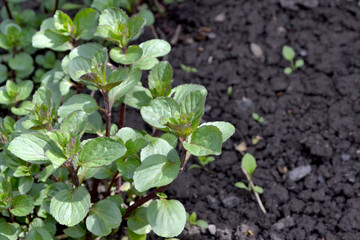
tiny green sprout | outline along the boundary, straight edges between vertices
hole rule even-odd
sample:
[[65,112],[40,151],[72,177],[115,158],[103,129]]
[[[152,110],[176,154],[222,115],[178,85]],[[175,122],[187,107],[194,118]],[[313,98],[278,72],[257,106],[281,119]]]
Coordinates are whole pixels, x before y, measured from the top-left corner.
[[187,66],[183,64],[180,65],[183,70],[188,74],[193,73],[197,73],[198,71],[196,68]]
[[295,56],[295,51],[289,46],[285,46],[287,45],[283,46],[282,53],[283,57],[288,61],[289,61],[291,66],[284,69],[284,73],[288,75],[289,75],[295,70],[303,66],[304,65],[304,61],[303,59],[299,59],[294,62]]
[[196,168],[200,168],[205,169],[205,166],[211,162],[212,162],[216,159],[214,157],[210,156],[199,156],[197,157],[200,163],[200,165],[196,164],[191,165],[189,168],[189,170]]
[[165,193],[157,192],[156,195],[161,199],[165,199],[169,197],[165,194]]
[[231,86],[230,85],[227,89],[227,95],[230,96],[232,95],[233,87]]
[[257,122],[261,124],[262,123],[266,120],[258,114],[256,113],[252,113],[252,118]]
[[186,214],[186,218],[188,223],[189,223],[190,227],[194,226],[195,225],[205,229],[209,228],[208,227],[208,223],[203,220],[199,219],[200,220],[197,220],[197,216],[196,212],[192,212],[192,213],[190,216],[187,212]]
[[252,175],[256,168],[257,167],[256,160],[251,154],[247,153],[247,155],[246,153],[242,159],[241,166],[242,173],[243,172],[244,173],[248,181],[248,185],[242,182],[239,182],[235,183],[235,186],[241,189],[244,189],[250,192],[253,192],[260,207],[262,211],[266,214],[266,211],[263,205],[259,196],[259,194],[262,194],[264,190],[259,186],[254,185],[253,181],[252,180]]

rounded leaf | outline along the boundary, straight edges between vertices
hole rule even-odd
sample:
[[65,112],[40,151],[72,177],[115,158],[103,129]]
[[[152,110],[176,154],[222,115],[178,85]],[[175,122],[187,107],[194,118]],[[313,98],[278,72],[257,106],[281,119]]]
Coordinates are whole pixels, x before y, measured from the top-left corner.
[[294,50],[290,47],[285,45],[282,50],[282,52],[283,56],[286,60],[291,61],[294,59],[295,55],[295,54]]
[[102,138],[97,138],[89,141],[84,145],[80,152],[79,157],[79,162],[82,166],[86,167],[93,168],[99,167],[111,164],[111,163],[120,158],[126,153],[126,149],[124,145],[119,142],[107,137],[100,137]]
[[70,190],[64,190],[60,191],[51,199],[50,208],[50,214],[54,217],[56,221],[63,225],[65,225],[69,227],[74,226],[81,222],[85,218],[89,211],[91,205],[90,200],[90,195],[88,191],[84,187],[80,186],[80,187]]
[[33,211],[34,207],[34,202],[32,197],[30,196],[24,195],[20,195],[16,197],[12,200],[10,211],[13,215],[18,216],[20,217],[29,215]]
[[127,48],[125,53],[121,48],[116,47],[116,48],[111,49],[110,54],[111,59],[118,63],[124,64],[127,65],[131,64],[139,60],[142,55],[142,49],[139,47],[135,45],[132,45]]
[[130,230],[135,233],[139,235],[141,235],[149,233],[151,230],[151,228],[147,220],[146,213],[147,215],[147,208],[143,207],[140,207],[133,211],[127,220],[127,225]]
[[224,142],[230,138],[235,132],[235,127],[231,124],[227,122],[224,122],[218,121],[216,122],[208,122],[201,125],[202,126],[214,126],[218,128],[222,134],[222,142]]
[[147,209],[147,219],[154,232],[159,236],[164,237],[173,237],[179,235],[183,230],[185,226],[186,222],[186,212],[184,207],[179,201],[175,200],[166,200],[162,199],[160,200],[156,200],[150,203]]
[[112,229],[118,227],[121,223],[122,218],[121,213],[118,207],[110,200],[106,199],[98,202],[92,207],[86,220],[86,226],[89,231],[97,236],[106,236],[110,234]]

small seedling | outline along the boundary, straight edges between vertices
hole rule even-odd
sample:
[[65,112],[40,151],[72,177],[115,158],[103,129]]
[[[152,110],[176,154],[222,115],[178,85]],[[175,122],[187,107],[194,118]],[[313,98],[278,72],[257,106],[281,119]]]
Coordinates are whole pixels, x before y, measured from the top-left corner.
[[227,89],[227,95],[230,96],[232,95],[233,87],[231,86],[230,85]]
[[183,70],[188,74],[193,73],[197,73],[198,71],[196,68],[190,67],[183,64],[180,65]]
[[259,186],[254,185],[252,181],[252,175],[256,168],[257,167],[256,160],[251,154],[247,153],[242,159],[241,167],[242,171],[245,175],[248,181],[248,185],[242,182],[238,182],[234,185],[239,188],[244,189],[250,192],[253,192],[260,207],[262,211],[266,214],[266,211],[263,205],[259,196],[259,194],[262,194],[264,190]]
[[284,73],[288,75],[290,75],[292,72],[301,67],[304,65],[304,61],[303,59],[299,59],[294,62],[295,55],[295,51],[290,47],[285,45],[282,50],[282,54],[284,58],[290,62],[290,67],[287,67],[284,69]]
[[197,216],[196,212],[192,212],[192,213],[190,216],[187,212],[186,214],[186,218],[188,223],[189,223],[190,227],[194,226],[195,225],[203,228],[206,229],[208,228],[208,223],[203,220],[199,219],[200,220],[197,220]]
[[201,166],[197,164],[194,164],[189,167],[189,170],[196,168],[202,168],[204,169],[206,165],[215,160],[215,158],[211,156],[198,156],[198,159],[201,165]]
[[258,114],[256,113],[252,113],[252,118],[257,122],[261,124],[262,123],[266,120]]

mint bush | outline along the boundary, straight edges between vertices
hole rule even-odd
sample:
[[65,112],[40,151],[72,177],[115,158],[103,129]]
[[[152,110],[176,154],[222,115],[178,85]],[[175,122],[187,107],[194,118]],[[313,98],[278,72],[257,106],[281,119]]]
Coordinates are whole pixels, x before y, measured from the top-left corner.
[[[98,13],[96,9],[86,8],[78,12],[73,19],[60,10],[56,11],[54,17],[45,19],[32,38],[32,47],[54,50],[35,57],[36,64],[41,65],[42,72],[34,75],[37,82],[21,79],[17,72],[15,77],[6,81],[6,85],[0,88],[0,104],[17,117],[7,116],[0,119],[0,239],[52,239],[56,238],[93,239],[114,234],[122,227],[126,227],[130,240],[143,239],[152,231],[160,237],[170,238],[179,235],[184,229],[187,218],[185,208],[179,200],[171,199],[164,193],[183,172],[190,157],[206,158],[210,155],[220,155],[222,143],[232,136],[236,129],[228,122],[215,122],[201,123],[207,92],[202,85],[188,84],[172,87],[173,73],[170,63],[157,59],[166,55],[172,50],[170,44],[163,40],[155,39],[131,45],[131,41],[137,38],[148,21],[138,15],[130,17],[121,9],[110,7]],[[153,134],[124,126],[126,105],[139,110],[144,121],[153,127]],[[14,70],[31,72],[33,61],[31,55],[16,56],[7,63]],[[120,108],[120,123],[112,123],[113,110],[116,106]],[[143,87],[140,80],[145,70],[149,70],[148,88]],[[60,63],[56,58],[58,51],[67,53]],[[102,96],[102,102],[97,102],[93,96],[98,91]],[[24,44],[21,40],[15,44],[17,50]],[[100,184],[105,186],[105,192],[97,191]],[[99,1],[93,1],[97,8],[101,5]],[[14,31],[21,32],[15,25]],[[37,89],[30,98],[33,88]],[[13,45],[6,49],[12,50]]]

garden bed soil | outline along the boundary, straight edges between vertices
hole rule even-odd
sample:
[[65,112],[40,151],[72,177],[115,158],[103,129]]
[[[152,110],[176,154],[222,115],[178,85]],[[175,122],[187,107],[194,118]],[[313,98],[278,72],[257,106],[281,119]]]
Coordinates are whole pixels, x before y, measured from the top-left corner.
[[[182,24],[182,32],[168,59],[175,69],[174,84],[196,83],[205,85],[209,90],[204,121],[224,120],[236,125],[236,134],[224,144],[223,154],[207,166],[206,170],[192,169],[181,176],[168,191],[169,197],[178,199],[182,202],[189,213],[196,211],[198,217],[213,225],[211,231],[195,228],[186,231],[178,238],[196,240],[243,240],[247,239],[268,240],[333,240],[337,239],[360,240],[360,60],[359,56],[360,48],[360,9],[357,1],[302,1],[278,0],[258,1],[234,0],[195,0],[172,6],[166,19],[157,21],[156,28],[160,36],[170,41],[177,26]],[[235,150],[235,145],[245,141],[247,145],[247,150],[256,157],[259,165],[253,176],[255,184],[263,187],[265,191],[261,198],[268,213],[264,215],[257,204],[253,195],[234,186],[236,181],[247,181],[241,170],[242,154]],[[284,44],[294,48],[298,57],[305,59],[305,66],[287,77],[282,71],[289,64],[282,58],[281,51]],[[256,43],[264,51],[264,59],[255,58],[250,49],[250,43]],[[187,74],[179,68],[181,63],[198,69],[198,73]],[[261,125],[250,117],[254,111],[266,119]],[[252,138],[258,136],[262,138],[256,145],[252,144]],[[232,86],[232,96],[227,95],[228,86]],[[192,158],[188,165],[196,163],[196,159]],[[299,2],[291,6],[291,2]]]

